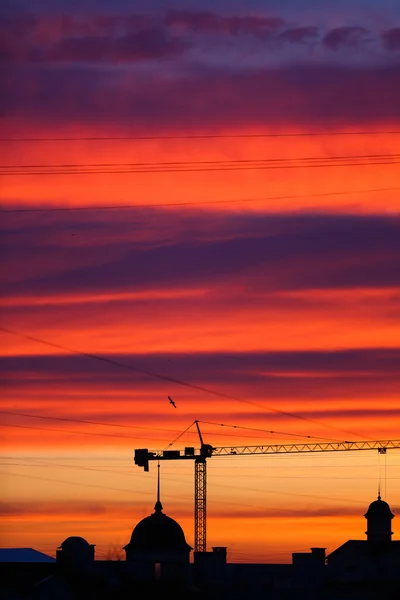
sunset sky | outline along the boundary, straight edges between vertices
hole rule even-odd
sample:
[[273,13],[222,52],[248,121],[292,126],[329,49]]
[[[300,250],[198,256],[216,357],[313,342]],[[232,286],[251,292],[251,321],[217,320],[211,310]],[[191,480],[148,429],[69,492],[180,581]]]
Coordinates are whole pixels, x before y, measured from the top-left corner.
[[[1,512],[3,516],[0,546],[32,547],[52,555],[68,535],[80,535],[96,546],[97,558],[115,555],[129,540],[134,524],[152,512],[156,496],[156,464],[147,473],[133,464],[134,448],[164,449],[199,444],[193,422],[198,419],[206,442],[214,446],[311,441],[400,439],[400,3],[396,0],[223,0],[219,2],[98,0],[2,1],[0,33],[1,268]],[[208,462],[208,546],[228,546],[228,561],[290,562],[292,553],[318,546],[331,551],[348,539],[365,539],[365,511],[379,490],[400,517],[400,449],[386,453],[364,452],[212,458]],[[179,521],[193,547],[193,462],[164,462],[161,467],[161,496],[165,513]],[[396,540],[400,535],[400,518],[392,522]]]

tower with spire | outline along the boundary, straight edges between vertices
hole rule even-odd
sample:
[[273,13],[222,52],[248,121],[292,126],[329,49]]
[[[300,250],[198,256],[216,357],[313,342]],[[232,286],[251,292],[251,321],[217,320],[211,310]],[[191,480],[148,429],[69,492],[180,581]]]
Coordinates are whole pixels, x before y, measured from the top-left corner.
[[400,596],[384,595],[396,587],[400,593],[399,567],[400,563],[400,541],[392,540],[392,520],[395,516],[392,512],[388,503],[382,500],[379,487],[378,496],[369,506],[367,511],[364,515],[367,521],[366,539],[360,540],[349,540],[336,549],[327,556],[328,577],[336,586],[341,585],[345,586],[343,589],[348,591],[345,585],[351,585],[353,591],[358,589],[354,586],[360,585],[360,598],[396,598]]
[[127,562],[130,566],[130,572],[137,580],[148,581],[159,579],[169,581],[181,581],[186,579],[192,547],[187,544],[184,533],[180,525],[173,519],[164,514],[160,496],[160,465],[158,465],[157,488],[157,497],[154,507],[154,513],[140,521],[133,530],[130,541],[124,548]]
[[371,503],[365,515],[364,515],[367,520],[367,529],[366,533],[368,542],[375,545],[385,544],[391,541],[393,533],[391,530],[391,522],[394,516],[388,504],[381,499],[380,491],[379,489],[377,500]]

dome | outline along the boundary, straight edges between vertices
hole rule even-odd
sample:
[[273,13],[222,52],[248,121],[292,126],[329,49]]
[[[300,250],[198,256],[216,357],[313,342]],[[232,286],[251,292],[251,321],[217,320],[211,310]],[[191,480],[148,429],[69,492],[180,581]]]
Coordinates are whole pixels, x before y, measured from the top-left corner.
[[380,499],[382,498],[378,495],[378,499],[374,501],[370,504],[367,512],[364,516],[368,519],[375,518],[387,518],[392,519],[394,516],[392,512],[388,503]]
[[90,547],[89,543],[82,537],[76,536],[70,536],[65,540],[61,544],[61,548],[65,551],[77,551],[88,550]]
[[157,500],[154,507],[155,512],[138,523],[133,530],[130,541],[124,548],[128,557],[142,553],[179,553],[188,557],[189,553],[192,548],[187,544],[183,530],[179,524],[173,519],[169,517],[162,512],[163,508],[160,498],[160,466],[158,463],[157,492]]
[[64,540],[58,549],[56,554],[57,558],[57,562],[75,570],[78,570],[85,567],[93,562],[95,546],[88,543],[84,538],[77,536],[71,536]]
[[162,513],[160,508],[154,512],[154,513],[140,521],[133,530],[130,542],[127,547],[132,551],[146,551],[161,550],[182,552],[191,550],[191,548],[186,542],[184,533],[180,525],[173,519]]

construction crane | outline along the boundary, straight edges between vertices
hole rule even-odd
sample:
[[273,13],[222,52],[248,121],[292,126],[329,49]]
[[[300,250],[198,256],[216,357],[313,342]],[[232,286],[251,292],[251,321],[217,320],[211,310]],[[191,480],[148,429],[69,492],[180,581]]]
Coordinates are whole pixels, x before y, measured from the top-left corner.
[[184,451],[176,450],[150,451],[146,449],[135,449],[134,454],[134,463],[148,472],[150,461],[174,460],[194,460],[195,468],[195,513],[194,517],[195,527],[195,552],[206,552],[206,525],[207,509],[206,505],[207,495],[206,462],[208,458],[215,457],[261,455],[291,453],[312,453],[346,451],[375,450],[384,455],[388,449],[400,449],[400,440],[345,441],[317,443],[283,444],[279,445],[229,446],[215,447],[204,443],[198,420],[195,422],[200,440],[200,449],[196,452],[195,447],[185,447]]

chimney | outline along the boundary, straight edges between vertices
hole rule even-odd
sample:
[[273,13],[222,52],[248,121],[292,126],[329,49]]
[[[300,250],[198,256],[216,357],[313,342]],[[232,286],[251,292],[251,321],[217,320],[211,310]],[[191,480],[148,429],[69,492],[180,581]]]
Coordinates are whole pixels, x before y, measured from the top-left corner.
[[213,554],[215,562],[218,562],[218,564],[226,564],[227,558],[227,547],[212,547]]

